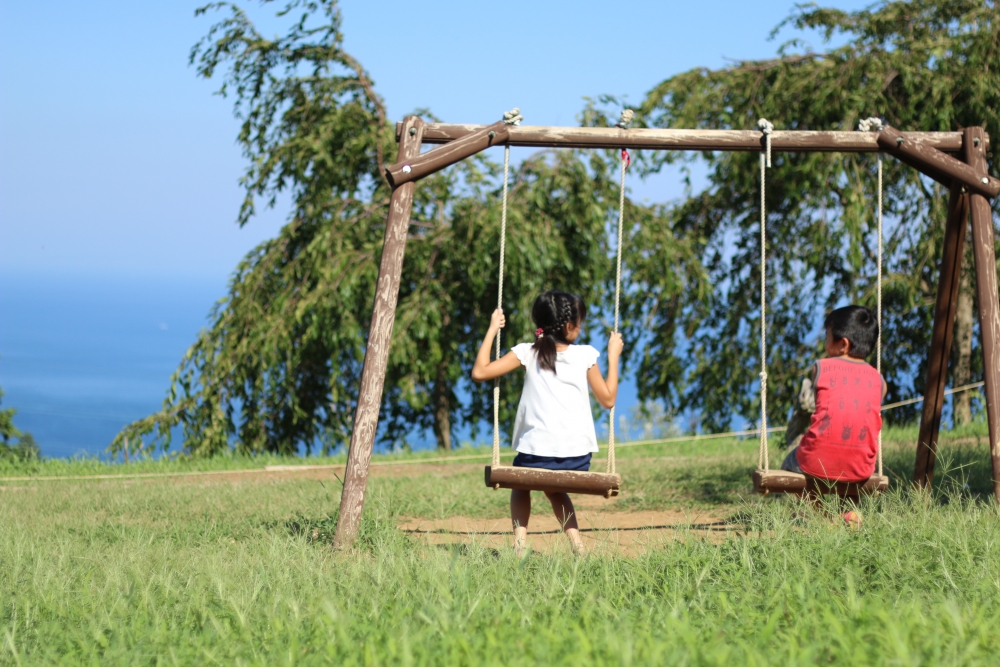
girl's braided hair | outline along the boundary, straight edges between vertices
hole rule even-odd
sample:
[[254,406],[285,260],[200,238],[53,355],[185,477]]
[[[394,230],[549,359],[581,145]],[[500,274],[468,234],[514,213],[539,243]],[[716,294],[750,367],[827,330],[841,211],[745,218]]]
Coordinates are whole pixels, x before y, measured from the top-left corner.
[[556,290],[550,290],[537,297],[532,307],[531,315],[536,327],[536,339],[533,348],[536,352],[539,365],[543,369],[556,373],[556,343],[569,344],[565,337],[568,324],[582,324],[586,316],[586,306],[579,296]]

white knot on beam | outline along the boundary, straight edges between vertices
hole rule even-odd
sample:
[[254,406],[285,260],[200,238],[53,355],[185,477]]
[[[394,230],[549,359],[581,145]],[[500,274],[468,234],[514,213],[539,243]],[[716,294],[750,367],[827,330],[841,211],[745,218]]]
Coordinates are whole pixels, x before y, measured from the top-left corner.
[[879,117],[870,117],[859,121],[858,127],[859,131],[866,132],[880,132],[884,127],[884,123]]
[[518,107],[503,113],[503,122],[508,125],[516,126],[520,124],[523,118]]
[[774,130],[774,126],[769,120],[762,118],[758,122],[758,127],[763,134],[765,139],[765,155],[766,165],[769,169],[772,165],[771,156],[771,134]]
[[629,129],[630,126],[634,118],[634,111],[630,109],[625,109],[621,112],[619,121],[615,126],[623,129]]

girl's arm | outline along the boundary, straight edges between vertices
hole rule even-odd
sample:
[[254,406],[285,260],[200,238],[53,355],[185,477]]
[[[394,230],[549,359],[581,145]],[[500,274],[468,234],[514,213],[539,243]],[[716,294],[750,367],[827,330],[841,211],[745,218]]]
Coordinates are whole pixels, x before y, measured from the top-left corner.
[[587,376],[590,387],[599,403],[604,409],[611,409],[615,404],[618,387],[618,364],[620,355],[623,349],[623,341],[620,333],[612,333],[609,338],[608,345],[608,377],[606,382],[597,364],[593,365],[588,369]]
[[471,374],[472,379],[477,382],[481,382],[497,378],[514,370],[521,365],[520,361],[514,353],[510,352],[496,361],[490,362],[491,350],[495,336],[505,325],[505,319],[502,310],[498,309],[493,312],[490,325],[479,350]]

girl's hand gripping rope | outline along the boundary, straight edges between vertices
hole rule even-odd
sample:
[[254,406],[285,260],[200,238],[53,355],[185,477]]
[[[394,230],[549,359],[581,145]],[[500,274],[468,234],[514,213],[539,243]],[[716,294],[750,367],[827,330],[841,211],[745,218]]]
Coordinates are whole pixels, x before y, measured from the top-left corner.
[[608,344],[608,354],[609,360],[618,359],[623,351],[624,346],[622,334],[618,332],[612,332],[609,337]]
[[489,329],[490,334],[494,335],[501,329],[505,327],[505,316],[502,309],[496,309],[492,314]]
[[513,352],[509,352],[499,359],[491,361],[492,345],[500,330],[505,327],[506,321],[502,309],[497,309],[492,313],[489,327],[478,352],[471,374],[472,379],[477,382],[481,382],[497,378],[520,367],[520,362],[518,358]]

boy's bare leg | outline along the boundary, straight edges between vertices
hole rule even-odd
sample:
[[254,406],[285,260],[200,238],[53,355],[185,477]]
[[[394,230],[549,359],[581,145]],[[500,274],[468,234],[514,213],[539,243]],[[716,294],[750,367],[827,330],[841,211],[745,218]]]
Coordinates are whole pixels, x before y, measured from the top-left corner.
[[577,519],[573,504],[568,494],[564,493],[546,493],[557,519],[560,523],[571,542],[572,546],[574,552],[581,555],[584,553],[584,546],[579,531]]
[[831,511],[820,492],[816,490],[808,491],[803,494],[813,509],[830,519],[835,523],[840,524],[842,520],[848,527],[855,529],[860,528],[862,524],[862,518],[858,509],[860,505],[860,497],[848,495],[842,497],[840,505],[835,511]]
[[519,557],[523,555],[525,547],[527,530],[531,509],[531,498],[530,491],[520,490],[512,490],[510,502],[511,516],[514,535],[514,548],[516,553]]

